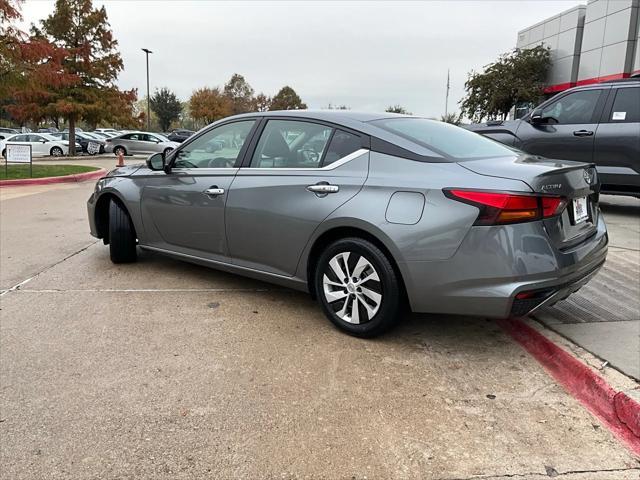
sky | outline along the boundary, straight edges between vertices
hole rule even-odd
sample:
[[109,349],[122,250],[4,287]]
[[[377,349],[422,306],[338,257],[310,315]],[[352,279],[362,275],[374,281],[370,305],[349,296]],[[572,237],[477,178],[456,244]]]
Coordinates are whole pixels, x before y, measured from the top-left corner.
[[[185,101],[196,88],[221,86],[235,73],[241,73],[257,92],[273,95],[284,85],[292,86],[310,108],[326,108],[329,103],[364,111],[383,111],[387,106],[399,104],[416,114],[437,118],[444,113],[447,73],[450,69],[449,112],[458,110],[468,72],[478,70],[515,46],[518,31],[553,15],[585,2],[558,0],[509,1],[461,0],[438,1],[272,2],[243,2],[127,0],[109,1],[94,0],[94,5],[104,5],[124,62],[118,83],[122,89],[137,88],[140,98],[146,93],[145,47],[154,52],[149,57],[151,90],[167,86]],[[36,23],[53,11],[54,1],[26,0],[22,10],[25,25]]]

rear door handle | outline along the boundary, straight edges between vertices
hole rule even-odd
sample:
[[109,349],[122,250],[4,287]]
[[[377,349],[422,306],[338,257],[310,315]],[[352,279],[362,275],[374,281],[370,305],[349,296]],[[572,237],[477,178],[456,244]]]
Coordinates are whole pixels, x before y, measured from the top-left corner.
[[583,137],[587,136],[591,136],[595,133],[593,131],[583,130],[577,130],[579,131],[574,131],[573,134],[574,136]]
[[218,188],[217,186],[213,186],[203,191],[203,194],[210,196],[218,196],[224,194],[225,190],[222,188]]
[[339,192],[339,186],[326,183],[317,183],[317,184],[306,186],[307,190],[311,192],[315,193],[319,195],[325,195],[331,193],[335,193]]

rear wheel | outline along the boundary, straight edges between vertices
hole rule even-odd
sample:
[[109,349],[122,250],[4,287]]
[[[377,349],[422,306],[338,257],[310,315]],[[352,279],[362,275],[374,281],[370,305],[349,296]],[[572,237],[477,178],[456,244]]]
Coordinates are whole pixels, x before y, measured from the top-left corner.
[[324,251],[319,258],[314,277],[316,292],[326,316],[340,329],[352,335],[363,337],[371,337],[383,333],[398,322],[402,314],[400,290],[402,287],[394,269],[386,255],[375,244],[360,238],[346,238],[330,244]]
[[136,249],[136,237],[134,228],[131,220],[125,208],[119,203],[112,200],[109,206],[109,236],[110,256],[112,263],[126,263],[135,262],[137,254]]
[[169,153],[174,149],[172,148],[167,148],[163,151],[163,155],[165,159]]
[[121,154],[123,155],[123,156],[127,154],[127,153],[125,148],[121,146],[117,146],[114,150],[115,155],[118,156]]
[[63,150],[59,147],[53,147],[50,152],[50,155],[53,156],[62,156],[63,154]]

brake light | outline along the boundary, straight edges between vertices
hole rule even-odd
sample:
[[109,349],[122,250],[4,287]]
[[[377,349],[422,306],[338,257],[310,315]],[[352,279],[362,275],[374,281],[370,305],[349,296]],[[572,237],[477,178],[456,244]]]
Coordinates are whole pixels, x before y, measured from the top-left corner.
[[445,195],[450,198],[478,207],[480,211],[474,225],[492,225],[518,223],[537,220],[552,217],[562,212],[567,203],[565,198],[557,196],[527,195],[508,193],[453,189],[444,191]]

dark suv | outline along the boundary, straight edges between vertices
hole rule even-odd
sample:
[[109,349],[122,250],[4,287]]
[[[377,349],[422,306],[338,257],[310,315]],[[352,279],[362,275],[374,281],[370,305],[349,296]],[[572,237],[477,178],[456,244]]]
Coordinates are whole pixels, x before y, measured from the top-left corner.
[[552,97],[521,119],[510,121],[492,121],[468,126],[467,128],[524,151],[550,158],[595,162],[602,187],[602,192],[640,197],[640,77],[573,88]]

